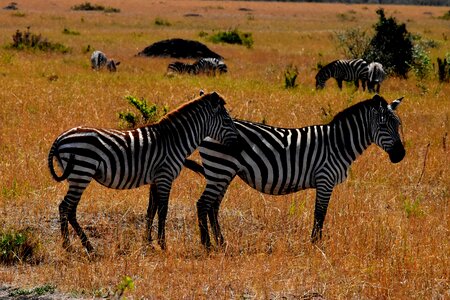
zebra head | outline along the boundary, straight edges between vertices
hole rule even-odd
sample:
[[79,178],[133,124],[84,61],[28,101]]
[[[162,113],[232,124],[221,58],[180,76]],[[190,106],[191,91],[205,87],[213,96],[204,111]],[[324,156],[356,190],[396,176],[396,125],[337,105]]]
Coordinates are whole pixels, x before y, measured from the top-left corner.
[[116,72],[117,70],[117,66],[121,64],[120,63],[118,60],[117,62],[113,60],[108,60],[107,65],[106,64],[108,71],[112,72]]
[[405,150],[399,132],[399,127],[401,124],[400,118],[396,115],[395,110],[402,101],[403,97],[395,100],[389,104],[382,97],[375,95],[372,100],[376,101],[374,106],[372,107],[371,116],[371,130],[374,143],[387,152],[392,163],[398,163],[405,157]]
[[202,98],[209,102],[212,114],[208,128],[207,136],[217,141],[226,146],[230,147],[235,145],[238,143],[239,135],[232,119],[224,106],[225,105],[225,101],[218,93],[214,92],[205,95],[203,91]]

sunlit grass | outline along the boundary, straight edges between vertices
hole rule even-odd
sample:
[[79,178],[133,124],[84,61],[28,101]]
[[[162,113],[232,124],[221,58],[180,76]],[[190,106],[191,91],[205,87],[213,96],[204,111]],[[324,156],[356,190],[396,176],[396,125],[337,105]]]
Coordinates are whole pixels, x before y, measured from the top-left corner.
[[[93,182],[84,194],[78,209],[78,219],[95,245],[98,256],[88,258],[74,234],[74,253],[62,250],[57,207],[68,187],[53,181],[47,169],[47,153],[55,137],[65,129],[80,125],[119,128],[118,114],[130,107],[124,97],[131,95],[171,109],[198,95],[200,89],[220,92],[227,101],[227,107],[235,117],[286,127],[298,127],[326,122],[343,109],[372,95],[347,85],[341,92],[331,79],[322,92],[313,90],[317,64],[341,57],[334,36],[335,31],[360,26],[369,30],[377,18],[375,11],[380,5],[356,5],[262,2],[227,2],[183,1],[147,2],[131,0],[124,3],[101,3],[122,10],[115,14],[71,12],[72,1],[28,1],[19,4],[25,15],[19,18],[0,10],[0,45],[11,43],[14,32],[31,26],[32,31],[73,48],[67,55],[0,48],[1,123],[0,136],[0,223],[3,228],[30,228],[39,239],[43,259],[36,265],[0,266],[0,282],[28,289],[46,285],[80,296],[112,295],[128,275],[136,287],[123,295],[130,298],[266,298],[297,297],[316,292],[328,299],[429,299],[448,296],[449,206],[449,84],[439,84],[434,74],[419,84],[412,74],[408,80],[389,78],[382,84],[381,95],[390,100],[406,96],[399,109],[407,155],[401,163],[393,166],[384,152],[373,145],[353,164],[348,180],[334,190],[325,223],[323,244],[316,247],[309,243],[313,219],[314,191],[310,190],[281,197],[259,194],[237,178],[231,185],[222,202],[220,216],[227,247],[222,251],[207,254],[200,245],[195,203],[204,189],[204,180],[198,175],[184,170],[173,185],[167,226],[168,250],[149,249],[144,241],[145,217],[149,187],[126,191],[109,190]],[[219,77],[165,76],[170,58],[141,58],[134,55],[153,42],[175,37],[199,40],[224,57],[230,72]],[[433,61],[449,52],[448,21],[439,19],[448,9],[440,7],[385,6],[386,13],[406,23],[408,30],[439,42],[440,46],[429,51]],[[237,45],[213,44],[198,36],[200,31],[214,32],[233,28],[252,33],[254,43],[251,49]],[[88,45],[122,62],[116,74],[90,71]],[[295,65],[299,72],[295,88],[285,89],[284,72],[289,65]],[[156,26],[153,21],[158,17],[170,21],[171,26]],[[79,35],[62,34],[65,27],[78,31]],[[182,17],[187,13],[199,13],[199,18]],[[341,20],[340,15],[355,16],[355,20]]]

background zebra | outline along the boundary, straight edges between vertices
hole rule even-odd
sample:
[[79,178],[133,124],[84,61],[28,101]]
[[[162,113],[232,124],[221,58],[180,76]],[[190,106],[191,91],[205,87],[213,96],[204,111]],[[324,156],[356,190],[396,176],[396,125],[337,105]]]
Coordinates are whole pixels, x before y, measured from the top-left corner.
[[178,61],[171,63],[168,65],[167,72],[168,74],[173,73],[177,73],[182,74],[186,73],[187,74],[193,74],[193,67],[191,64],[185,63]]
[[109,60],[103,52],[97,50],[92,53],[91,58],[91,65],[92,69],[97,70],[98,70],[106,66],[108,71],[113,72],[117,71],[117,66],[121,64],[120,63],[113,60]]
[[203,73],[209,75],[216,75],[216,71],[220,74],[226,73],[227,71],[227,67],[225,63],[221,60],[216,58],[202,58],[198,60],[192,65],[194,75],[195,74],[198,74]]
[[382,64],[377,62],[373,62],[368,65],[368,88],[369,92],[374,92],[378,93],[380,92],[380,88],[381,82],[385,79],[386,75],[386,73],[383,68]]
[[227,67],[225,63],[219,59],[215,58],[202,58],[191,64],[178,61],[168,64],[168,73],[191,74],[196,75],[201,74],[205,74],[210,76],[214,76],[217,72],[220,74],[227,72]]
[[361,80],[363,90],[365,90],[365,87],[368,76],[368,66],[367,62],[362,59],[353,59],[349,60],[337,60],[330,63],[321,68],[315,77],[316,81],[316,89],[323,89],[327,80],[332,77],[336,79],[339,89],[342,89],[342,81],[353,81],[358,89],[359,87],[359,80]]
[[[312,243],[321,238],[323,225],[332,192],[335,186],[346,179],[348,170],[353,161],[371,144],[375,143],[389,154],[391,162],[396,163],[401,161],[406,154],[398,132],[400,120],[394,112],[402,98],[394,101],[390,105],[381,97],[376,94],[373,98],[350,107],[336,115],[329,124],[294,129],[278,128],[248,121],[233,120],[240,135],[242,152],[233,152],[208,138],[200,145],[199,149],[202,160],[204,173],[207,183],[204,191],[197,203],[199,224],[202,244],[209,248],[210,244],[207,221],[208,217],[215,240],[218,246],[224,244],[218,220],[218,212],[221,201],[232,179],[237,175],[250,186],[261,192],[274,195],[283,195],[309,188],[316,188],[316,194],[313,229],[311,237]],[[195,162],[189,161],[185,166],[196,171],[202,171],[202,167]]]
[[[178,175],[187,156],[191,154],[204,138],[209,137],[227,146],[234,145],[237,141],[237,134],[235,126],[224,107],[225,101],[221,96],[214,92],[200,97],[189,102],[168,114],[158,123],[128,131],[83,127],[73,128],[61,134],[54,142],[50,150],[48,158],[48,164],[51,174],[56,181],[68,180],[69,186],[68,192],[59,206],[61,228],[64,248],[69,247],[69,241],[68,222],[72,225],[88,252],[94,249],[76,219],[76,208],[84,191],[92,179],[107,187],[117,189],[131,189],[147,184],[151,184],[152,206],[150,202],[147,212],[147,238],[151,242],[151,226],[156,212],[158,212],[158,241],[161,247],[165,249],[165,221],[167,213],[168,203],[172,182]],[[64,170],[60,177],[55,173],[53,162],[56,157],[59,166]]]

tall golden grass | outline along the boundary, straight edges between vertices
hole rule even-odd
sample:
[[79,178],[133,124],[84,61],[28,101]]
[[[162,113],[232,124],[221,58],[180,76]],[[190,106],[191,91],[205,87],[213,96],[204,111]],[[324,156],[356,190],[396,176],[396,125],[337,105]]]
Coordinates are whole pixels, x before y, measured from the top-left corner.
[[[19,2],[19,13],[0,10],[0,45],[11,44],[13,32],[27,29],[73,48],[71,54],[44,53],[0,48],[0,181],[0,223],[3,229],[30,228],[39,240],[41,260],[39,264],[20,263],[13,266],[0,266],[0,283],[21,287],[51,284],[75,297],[112,296],[126,275],[132,279],[136,288],[123,294],[129,299],[286,299],[300,299],[320,295],[327,299],[446,299],[450,297],[449,274],[449,201],[450,173],[449,137],[450,84],[439,84],[434,74],[420,83],[412,74],[407,80],[389,78],[382,86],[381,93],[387,100],[405,96],[404,102],[399,108],[407,154],[401,163],[393,165],[382,150],[373,145],[353,164],[349,178],[334,190],[325,224],[323,242],[316,246],[309,241],[313,218],[314,190],[308,190],[281,197],[259,194],[238,179],[232,183],[221,205],[220,219],[227,245],[223,251],[207,253],[200,246],[195,203],[202,193],[205,181],[198,175],[185,170],[175,182],[171,195],[167,229],[168,251],[147,248],[144,237],[148,187],[125,191],[109,190],[93,182],[85,192],[78,208],[78,219],[94,243],[98,255],[89,258],[73,234],[74,252],[68,253],[62,249],[58,219],[58,206],[68,187],[53,181],[47,169],[47,153],[55,137],[64,130],[79,125],[118,128],[118,112],[129,109],[124,96],[133,95],[173,108],[198,95],[198,90],[217,91],[226,97],[228,107],[234,117],[287,127],[298,127],[327,122],[333,114],[372,95],[347,87],[341,92],[331,80],[324,91],[316,92],[313,85],[317,64],[342,57],[333,38],[336,31],[358,26],[369,31],[376,21],[378,5],[360,5],[260,2],[190,1],[100,1],[103,5],[122,9],[120,13],[76,12],[69,9],[75,2],[66,0],[50,2],[31,0]],[[145,47],[156,41],[176,37],[199,40],[225,57],[230,73],[214,78],[164,75],[170,59],[134,57]],[[438,18],[448,10],[444,7],[392,6],[384,6],[387,14],[406,24],[409,31],[439,42],[440,46],[429,53],[433,61],[449,52],[449,22]],[[255,41],[253,49],[232,45],[212,44],[198,37],[200,31],[210,32],[232,28],[251,32]],[[90,71],[89,54],[82,51],[89,45],[122,62],[116,74]],[[300,71],[296,89],[284,89],[283,70],[292,62]],[[167,20],[172,26],[156,26],[153,21],[158,17]],[[64,27],[81,33],[77,36],[62,34]],[[201,17],[183,17],[188,13],[199,13]],[[342,18],[342,14],[357,16],[354,20]]]

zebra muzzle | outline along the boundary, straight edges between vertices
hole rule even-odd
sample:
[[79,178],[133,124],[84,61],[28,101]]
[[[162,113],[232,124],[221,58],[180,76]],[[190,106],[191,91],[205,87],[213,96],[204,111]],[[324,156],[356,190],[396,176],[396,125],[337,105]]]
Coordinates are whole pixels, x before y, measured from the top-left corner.
[[404,147],[402,143],[399,141],[398,140],[388,152],[389,157],[392,163],[397,163],[401,161],[402,161],[405,156],[406,152]]

